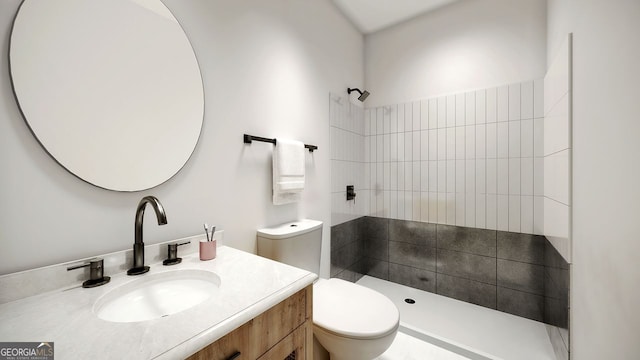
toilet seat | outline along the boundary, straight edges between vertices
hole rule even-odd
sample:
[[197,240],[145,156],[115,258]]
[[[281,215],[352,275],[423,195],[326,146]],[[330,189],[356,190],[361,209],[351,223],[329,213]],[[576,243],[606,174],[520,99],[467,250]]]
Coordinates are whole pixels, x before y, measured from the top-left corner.
[[334,278],[326,280],[321,279],[314,284],[313,295],[313,324],[325,331],[332,333],[338,336],[356,339],[376,339],[395,332],[399,325],[399,312],[397,308],[388,298],[377,292],[366,287],[339,279]]

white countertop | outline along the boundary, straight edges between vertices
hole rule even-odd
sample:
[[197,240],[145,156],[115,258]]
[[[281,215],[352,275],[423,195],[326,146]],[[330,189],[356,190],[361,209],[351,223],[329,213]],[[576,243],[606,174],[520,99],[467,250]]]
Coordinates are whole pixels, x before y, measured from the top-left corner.
[[181,264],[164,267],[161,263],[151,264],[149,275],[182,269],[197,269],[215,272],[221,279],[219,294],[194,307],[164,318],[134,323],[114,323],[99,319],[93,312],[93,305],[102,295],[123,284],[140,279],[146,275],[128,276],[124,273],[110,274],[111,282],[103,286],[88,289],[82,288],[80,283],[73,287],[53,291],[0,305],[0,341],[54,342],[55,357],[61,359],[177,359],[187,357],[300,290],[313,283],[317,276],[312,273],[222,245],[217,250],[217,258],[210,261],[200,261],[197,253],[184,256]]

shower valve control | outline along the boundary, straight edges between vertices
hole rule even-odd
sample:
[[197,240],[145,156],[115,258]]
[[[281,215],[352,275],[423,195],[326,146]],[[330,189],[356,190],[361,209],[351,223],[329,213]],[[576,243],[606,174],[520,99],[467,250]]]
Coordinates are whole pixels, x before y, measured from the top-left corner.
[[353,200],[355,201],[356,194],[353,185],[347,185],[346,188],[346,201]]

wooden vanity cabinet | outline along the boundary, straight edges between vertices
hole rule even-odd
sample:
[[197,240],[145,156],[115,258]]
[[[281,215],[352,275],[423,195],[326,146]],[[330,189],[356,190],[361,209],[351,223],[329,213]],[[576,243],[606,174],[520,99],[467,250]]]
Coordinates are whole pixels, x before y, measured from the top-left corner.
[[214,342],[189,357],[188,360],[230,360],[312,360],[313,333],[312,318],[312,285],[303,289]]

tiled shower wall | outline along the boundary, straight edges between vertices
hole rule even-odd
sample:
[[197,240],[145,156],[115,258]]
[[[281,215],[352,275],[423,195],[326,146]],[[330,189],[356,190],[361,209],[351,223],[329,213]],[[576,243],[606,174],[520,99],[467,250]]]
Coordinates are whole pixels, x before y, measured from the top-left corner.
[[364,191],[363,195],[368,196],[366,214],[373,216],[533,234],[542,234],[543,212],[543,81],[537,80],[493,88],[364,110]]
[[372,217],[364,217],[332,227],[331,276],[355,282],[364,274],[401,284],[547,323],[564,329],[568,328],[568,265],[551,244],[542,236],[401,220]]

